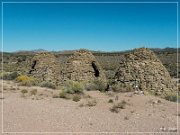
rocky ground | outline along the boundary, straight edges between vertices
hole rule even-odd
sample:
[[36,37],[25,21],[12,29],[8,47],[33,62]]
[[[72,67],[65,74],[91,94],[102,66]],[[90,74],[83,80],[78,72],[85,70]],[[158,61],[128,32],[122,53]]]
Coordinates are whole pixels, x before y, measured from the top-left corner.
[[[46,132],[46,134],[79,134],[109,134],[107,135],[116,134],[116,135],[123,134],[121,135],[130,134],[141,134],[145,135],[156,134],[160,135],[161,134],[174,135],[179,133],[176,132],[177,128],[177,119],[180,115],[180,112],[177,112],[177,106],[180,107],[180,104],[177,105],[175,102],[170,102],[166,100],[156,97],[148,95],[135,95],[132,93],[119,93],[119,94],[110,92],[106,93],[102,93],[97,91],[93,91],[85,92],[85,96],[78,102],[73,102],[75,101],[59,98],[55,98],[59,91],[45,88],[35,87],[28,87],[18,86],[14,83],[9,81],[4,81],[4,96],[0,98],[1,106],[3,101],[3,110],[2,112],[2,105],[0,109],[1,114],[3,111],[3,123],[0,128],[2,130],[3,125],[3,130],[7,134],[11,134],[17,132],[16,134],[27,134],[24,132],[29,132],[29,134],[45,134],[39,132]],[[111,109],[114,104],[122,103],[122,100],[124,103],[123,107],[116,108],[115,112]],[[26,93],[23,95],[21,91],[24,89],[30,91],[37,90],[37,93],[35,95]],[[2,119],[0,116],[0,122]],[[113,103],[110,101],[113,100]]]

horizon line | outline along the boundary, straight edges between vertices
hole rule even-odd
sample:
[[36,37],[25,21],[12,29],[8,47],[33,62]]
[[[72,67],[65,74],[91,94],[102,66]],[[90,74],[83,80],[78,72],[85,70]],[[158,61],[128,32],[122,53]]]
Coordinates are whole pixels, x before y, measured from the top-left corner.
[[46,1],[42,2],[39,1],[35,2],[30,1],[28,2],[5,2],[3,1],[0,3],[4,4],[5,3],[10,4],[14,4],[12,3],[16,4],[14,3],[21,4],[35,3],[39,4],[37,3],[42,4],[50,3],[53,4],[57,3],[61,4],[65,3],[63,4],[71,4],[69,3],[76,4],[95,4],[95,3],[99,4],[103,3],[101,4],[108,4],[112,3],[113,4],[119,4],[117,3],[122,4],[132,4],[130,3],[135,4],[139,4],[137,3],[142,4],[157,4],[155,3],[164,4],[177,4],[180,2],[176,1],[177,2],[173,1],[175,2],[169,2],[171,1],[165,2],[166,1],[162,2],[158,1],[160,2],[149,2],[151,1],[145,2],[137,2],[139,1],[135,2],[89,2],[91,1],[87,2],[54,2],[56,1],[52,2],[54,1],[50,2],[44,2]]
[[31,49],[27,50],[29,49],[25,50],[19,50],[9,51],[1,50],[0,52],[3,53],[11,53],[26,52],[38,52],[38,50],[44,52],[42,51],[49,52],[62,52],[71,51],[75,51],[83,49],[90,51],[106,53],[121,52],[128,51],[140,48],[153,49],[161,49],[159,50],[168,49],[178,49],[176,50],[180,49],[180,47],[167,47],[161,48],[147,47],[143,46],[141,47],[137,47],[130,49],[116,50],[109,50],[111,51],[105,50],[96,50],[84,48],[74,49],[60,50],[56,50],[42,49],[33,49],[29,50]]

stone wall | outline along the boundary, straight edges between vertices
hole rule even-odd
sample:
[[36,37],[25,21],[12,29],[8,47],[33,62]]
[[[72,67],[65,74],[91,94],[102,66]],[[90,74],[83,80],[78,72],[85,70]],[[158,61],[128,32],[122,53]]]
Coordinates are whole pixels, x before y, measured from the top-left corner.
[[57,61],[55,56],[53,54],[46,52],[42,52],[37,54],[32,58],[31,62],[31,66],[29,71],[29,75],[30,75],[38,79],[40,81],[38,82],[46,81],[51,82],[55,84],[58,84],[60,80],[60,65],[58,61]]
[[116,83],[125,84],[125,83],[131,85],[134,89],[135,90],[140,90],[144,91],[145,90],[150,91],[155,94],[157,95],[161,95],[163,93],[167,91],[172,91],[176,89],[174,84],[168,72],[161,62],[151,50],[143,48],[139,48],[141,49],[135,49],[133,52],[126,55],[125,54],[125,59],[121,62],[118,69],[117,70],[114,78]]
[[69,58],[65,64],[63,69],[62,72],[62,77],[64,82],[68,80],[79,81],[91,81],[97,79],[101,79],[106,81],[106,77],[100,65],[96,59],[91,52],[90,52],[86,50],[80,50],[78,51],[77,51],[70,57]]

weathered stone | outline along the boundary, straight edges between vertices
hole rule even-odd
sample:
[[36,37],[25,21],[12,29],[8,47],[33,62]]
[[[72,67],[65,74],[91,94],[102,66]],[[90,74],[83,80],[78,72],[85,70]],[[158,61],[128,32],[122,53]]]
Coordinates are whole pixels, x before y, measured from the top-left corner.
[[59,63],[56,59],[56,57],[52,54],[48,52],[42,52],[37,54],[32,58],[31,62],[31,66],[29,71],[29,75],[34,77],[38,79],[40,83],[41,82],[43,81],[50,82],[51,82],[55,84],[58,84],[60,80],[60,75],[59,70],[60,72],[60,67]]
[[116,72],[114,79],[116,80],[116,83],[124,83],[129,82],[129,84],[133,84],[134,90],[138,90],[137,89],[145,91],[144,90],[152,91],[155,93],[161,94],[166,90],[171,91],[175,90],[175,85],[174,85],[170,76],[168,72],[161,62],[151,50],[143,48],[139,48],[141,49],[136,49],[131,53],[125,55],[125,60],[121,62],[120,66],[119,67]]
[[106,77],[103,70],[102,69],[100,65],[96,59],[91,52],[90,52],[86,50],[82,49],[78,51],[77,51],[69,58],[65,64],[63,69],[62,72],[62,81],[64,82],[68,80],[79,81],[92,81],[96,79],[100,79],[101,80],[106,81]]

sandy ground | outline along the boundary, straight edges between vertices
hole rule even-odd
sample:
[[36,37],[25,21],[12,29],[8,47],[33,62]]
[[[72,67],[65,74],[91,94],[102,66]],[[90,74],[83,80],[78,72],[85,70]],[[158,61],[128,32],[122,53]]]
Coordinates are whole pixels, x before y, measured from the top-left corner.
[[[179,133],[173,131],[177,129],[177,118],[180,118],[177,115],[177,104],[173,102],[170,102],[160,98],[147,95],[136,95],[129,93],[111,93],[107,94],[96,91],[85,92],[92,98],[84,98],[77,102],[70,100],[58,98],[52,98],[57,91],[51,90],[46,88],[32,87],[24,87],[18,86],[18,90],[15,83],[7,81],[4,81],[4,98],[0,98],[1,106],[0,111],[2,116],[2,111],[3,113],[3,128],[4,134],[13,134],[16,132],[21,132],[16,135],[22,134],[26,134],[26,132],[37,135],[42,134],[46,134],[41,132],[47,132],[46,135],[55,134],[79,134],[77,135],[86,134],[104,134],[113,135],[137,134],[150,135],[161,134],[174,135]],[[115,113],[110,111],[110,109],[114,103],[108,103],[109,99],[113,99],[115,103],[124,100],[127,102],[125,109],[120,109],[119,113]],[[29,90],[34,89],[38,89],[39,93],[35,96],[27,96],[23,97],[20,91],[23,89]],[[91,107],[86,105],[88,100],[96,100],[97,104]],[[151,133],[153,132],[163,132],[161,133]],[[2,100],[3,102],[3,111],[2,110]],[[2,123],[0,129],[2,132]],[[2,117],[0,117],[0,121],[2,121]],[[150,132],[148,133],[141,133],[143,132]],[[178,103],[178,108],[180,105]],[[128,133],[121,133],[126,132]]]

